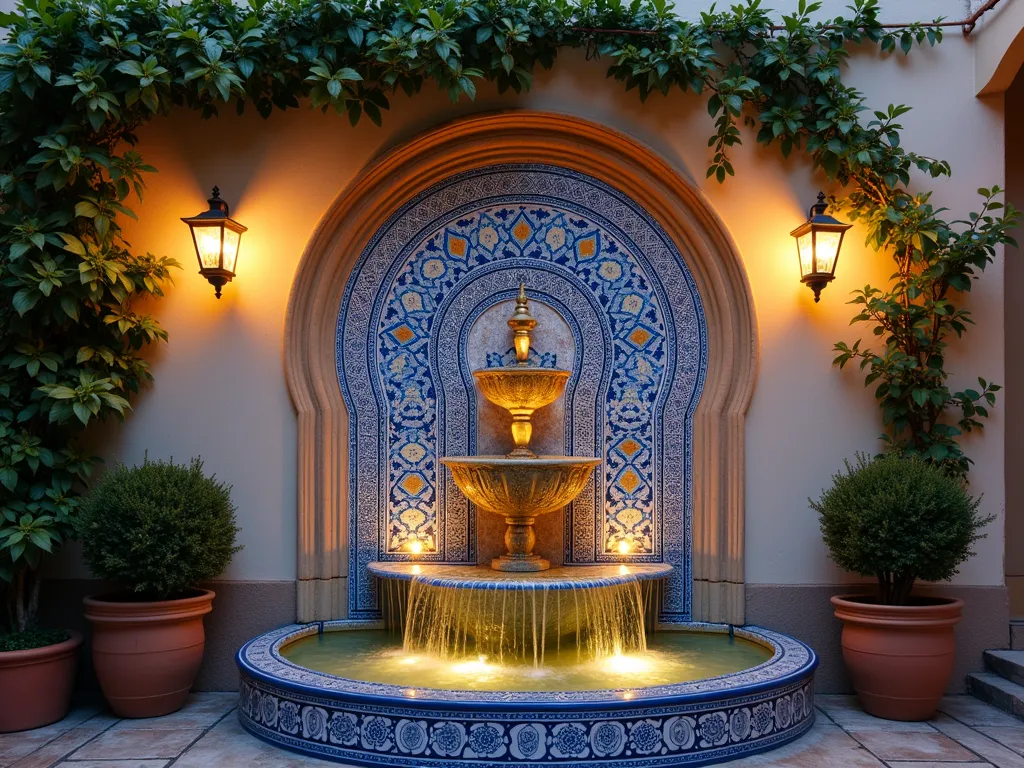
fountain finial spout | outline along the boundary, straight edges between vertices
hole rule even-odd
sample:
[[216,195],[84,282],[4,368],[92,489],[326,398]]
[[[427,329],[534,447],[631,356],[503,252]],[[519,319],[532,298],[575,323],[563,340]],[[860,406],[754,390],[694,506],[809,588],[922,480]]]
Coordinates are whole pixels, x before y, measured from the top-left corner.
[[528,311],[528,302],[526,294],[525,283],[521,283],[514,313],[508,321],[508,325],[513,331],[513,340],[517,364],[522,367],[528,365],[529,354],[531,343],[531,333],[538,323]]

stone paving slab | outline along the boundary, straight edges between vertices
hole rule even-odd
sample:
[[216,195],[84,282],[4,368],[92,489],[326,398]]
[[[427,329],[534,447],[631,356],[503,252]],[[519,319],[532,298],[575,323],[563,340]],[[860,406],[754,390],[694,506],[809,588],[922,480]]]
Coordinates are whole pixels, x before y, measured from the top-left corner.
[[[239,725],[235,710],[237,695],[233,693],[195,693],[181,711],[163,718],[122,720],[94,705],[76,707],[64,721],[34,731],[0,735],[0,768],[261,768],[337,768],[340,764],[307,758],[273,747],[248,735]],[[816,722],[810,732],[798,741],[780,749],[726,763],[731,768],[1024,768],[1024,724],[987,704],[962,695],[944,698],[938,715],[927,723],[898,723],[880,720],[864,713],[853,696],[817,696]]]

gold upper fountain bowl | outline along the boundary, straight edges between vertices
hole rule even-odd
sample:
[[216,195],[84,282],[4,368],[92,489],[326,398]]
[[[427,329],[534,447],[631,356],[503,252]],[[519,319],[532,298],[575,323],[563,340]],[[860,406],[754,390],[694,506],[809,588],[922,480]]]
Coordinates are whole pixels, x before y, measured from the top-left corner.
[[551,368],[531,367],[524,365],[474,370],[473,375],[477,385],[483,395],[492,403],[507,410],[512,416],[511,430],[515,447],[509,456],[536,457],[528,447],[532,433],[531,417],[534,411],[557,400],[563,393],[570,375],[569,371]]
[[548,368],[513,366],[513,367],[490,368],[473,371],[473,375],[482,394],[491,402],[514,413],[517,409],[530,412],[552,403],[562,395],[571,371]]

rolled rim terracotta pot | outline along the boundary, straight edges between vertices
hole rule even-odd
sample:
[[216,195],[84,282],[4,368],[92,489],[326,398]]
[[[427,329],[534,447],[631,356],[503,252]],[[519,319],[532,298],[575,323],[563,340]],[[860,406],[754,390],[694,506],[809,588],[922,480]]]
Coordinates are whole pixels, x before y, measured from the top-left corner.
[[61,720],[68,712],[77,669],[78,651],[82,643],[82,634],[69,630],[69,638],[63,642],[32,649],[0,652],[0,733],[28,730],[41,727]]
[[92,596],[84,598],[85,614],[93,627],[92,657],[102,692],[116,715],[128,718],[146,718],[170,714],[184,705],[203,658],[205,639],[203,616],[211,611],[215,592],[208,590],[193,590],[193,594],[183,598],[163,601],[136,602],[128,595]]
[[872,595],[832,596],[836,617],[843,621],[842,640],[843,657],[854,688],[863,707],[869,714],[890,720],[917,721],[930,719],[945,692],[953,669],[955,654],[954,626],[961,620],[963,600],[951,598],[917,598],[916,604],[905,606],[878,605]]

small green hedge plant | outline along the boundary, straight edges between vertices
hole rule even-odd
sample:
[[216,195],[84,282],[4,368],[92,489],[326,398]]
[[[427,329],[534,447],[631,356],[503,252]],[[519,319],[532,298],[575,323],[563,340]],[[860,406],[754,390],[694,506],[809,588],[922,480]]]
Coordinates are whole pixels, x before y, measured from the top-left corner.
[[811,507],[819,513],[822,533],[832,560],[845,570],[864,576],[876,576],[879,584],[879,601],[886,605],[907,605],[915,580],[946,581],[958,572],[958,567],[972,555],[971,547],[981,537],[979,530],[995,518],[979,516],[980,499],[972,498],[966,491],[963,481],[944,472],[940,466],[918,458],[889,454],[872,459],[858,453],[855,466],[845,461],[845,469],[834,476],[832,485],[817,502],[810,500]]
[[0,653],[35,649],[64,642],[70,638],[70,633],[65,630],[35,629],[30,629],[25,631],[6,633],[0,633]]
[[240,547],[234,544],[238,529],[229,486],[205,475],[202,461],[196,457],[187,465],[166,461],[150,461],[147,456],[140,466],[128,467],[121,464],[105,475],[89,496],[77,521],[77,532],[82,542],[86,563],[96,576],[119,583],[141,600],[149,599],[166,600],[185,596],[198,584],[221,574]]

